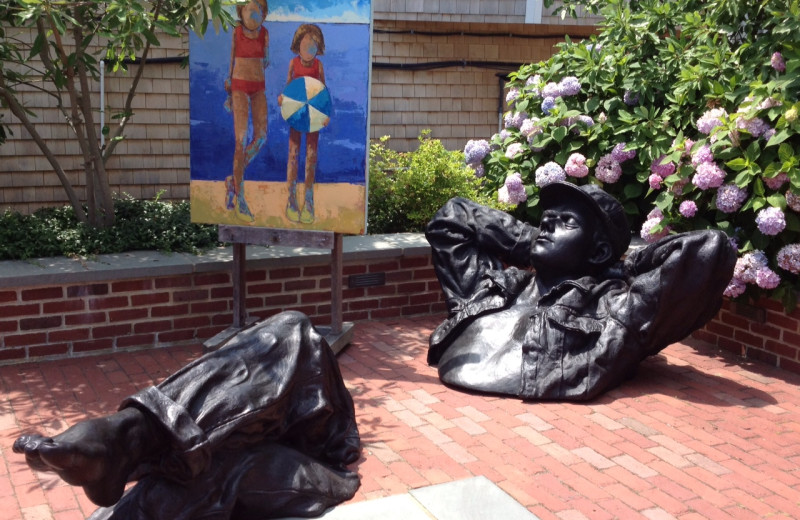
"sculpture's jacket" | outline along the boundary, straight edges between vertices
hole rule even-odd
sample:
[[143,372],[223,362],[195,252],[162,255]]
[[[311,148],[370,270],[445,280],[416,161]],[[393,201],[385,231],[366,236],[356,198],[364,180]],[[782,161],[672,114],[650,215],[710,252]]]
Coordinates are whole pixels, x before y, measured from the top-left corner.
[[[619,270],[601,279],[590,277],[564,282],[542,297],[521,319],[529,320],[522,340],[522,373],[519,383],[502,392],[530,399],[589,400],[629,378],[643,359],[682,339],[708,321],[719,309],[723,292],[731,278],[737,256],[726,235],[717,231],[704,231],[669,236],[629,254]],[[539,230],[503,212],[487,208],[465,199],[455,198],[448,202],[430,222],[425,235],[432,247],[435,270],[445,294],[449,316],[431,335],[428,362],[435,365],[457,336],[475,319],[492,320],[498,311],[514,306],[521,293],[533,282],[535,273],[530,270],[530,250]]]

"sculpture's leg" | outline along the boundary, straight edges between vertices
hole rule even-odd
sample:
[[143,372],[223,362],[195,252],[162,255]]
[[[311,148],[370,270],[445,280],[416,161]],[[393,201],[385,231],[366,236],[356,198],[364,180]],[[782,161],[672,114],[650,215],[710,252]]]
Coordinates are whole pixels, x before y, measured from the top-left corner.
[[352,497],[359,486],[357,473],[332,469],[301,453],[274,442],[233,450],[223,449],[215,453],[206,472],[189,482],[178,483],[157,473],[149,474],[138,482],[114,507],[98,509],[88,520],[178,520],[213,519],[260,520],[265,518],[318,516],[328,508]]
[[27,463],[34,469],[57,473],[63,480],[72,485],[82,486],[88,498],[98,505],[110,505],[119,500],[129,476],[142,460],[154,457],[164,450],[166,438],[151,421],[146,420],[142,412],[133,407],[109,416],[80,422],[53,438],[36,435],[23,435],[14,442],[13,451],[25,454]]
[[174,481],[186,482],[202,474],[209,465],[216,450],[278,441],[333,467],[342,467],[358,459],[360,447],[352,398],[344,385],[334,354],[303,314],[285,311],[239,334],[225,347],[200,358],[181,369],[158,386],[146,389],[124,400],[120,412],[104,418],[81,422],[53,438],[25,434],[15,442],[14,451],[25,454],[32,468],[54,471],[71,484],[83,486],[90,499],[99,505],[110,505],[118,500],[127,481],[154,471]]
[[231,442],[249,444],[272,440],[279,441],[315,458],[334,465],[343,465],[356,461],[360,452],[360,443],[356,426],[353,401],[343,382],[334,353],[303,313],[288,311],[272,317],[240,333],[221,349],[204,356],[178,371],[156,387],[146,389],[126,399],[121,406],[135,406],[145,410],[161,424],[170,437],[173,450],[161,461],[178,479],[187,480],[203,471],[212,451]]

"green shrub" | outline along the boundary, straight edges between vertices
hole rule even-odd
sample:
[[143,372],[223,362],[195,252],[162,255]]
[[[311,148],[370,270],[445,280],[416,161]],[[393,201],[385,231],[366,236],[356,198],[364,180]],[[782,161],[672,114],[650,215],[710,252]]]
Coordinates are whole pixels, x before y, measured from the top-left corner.
[[622,201],[637,232],[648,241],[670,232],[712,228],[725,230],[742,255],[727,293],[728,297],[770,295],[793,308],[800,283],[800,126],[798,95],[800,91],[800,3],[796,0],[742,2],[727,0],[626,1],[622,0],[565,0],[561,5],[570,14],[581,6],[604,17],[599,34],[583,42],[566,41],[548,62],[526,65],[510,76],[506,128],[478,149],[489,151],[476,166],[484,166],[486,195],[497,195],[499,189],[523,186],[515,213],[534,220],[538,215],[538,189],[557,178],[599,184]]
[[508,208],[480,191],[481,180],[475,177],[474,172],[466,166],[462,152],[446,150],[440,141],[429,137],[429,131],[425,131],[420,135],[418,149],[411,152],[397,152],[385,147],[389,137],[384,137],[370,144],[368,231],[372,234],[422,231],[435,213],[446,201],[455,196],[461,196],[495,207]]
[[94,228],[78,222],[71,207],[45,208],[27,216],[8,210],[0,216],[0,260],[15,260],[53,256],[87,256],[137,250],[156,250],[164,252],[186,252],[197,253],[219,245],[216,226],[195,224],[190,222],[190,206],[188,202],[167,202],[159,200],[137,200],[125,195],[116,201],[115,208],[116,224],[109,228]]

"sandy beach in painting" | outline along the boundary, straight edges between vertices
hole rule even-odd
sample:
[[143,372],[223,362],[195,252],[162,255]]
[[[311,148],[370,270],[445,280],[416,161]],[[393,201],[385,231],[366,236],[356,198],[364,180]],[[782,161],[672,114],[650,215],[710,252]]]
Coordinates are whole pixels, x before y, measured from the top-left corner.
[[[314,186],[315,209],[315,222],[308,224],[296,223],[287,219],[285,213],[288,191],[286,183],[249,181],[245,181],[246,200],[255,218],[255,222],[249,223],[238,219],[234,211],[225,209],[225,185],[223,181],[206,181],[192,180],[190,185],[191,199],[191,216],[193,222],[287,229],[325,230],[351,234],[363,234],[365,223],[365,206],[366,192],[364,186],[345,183],[319,183]],[[298,186],[298,200],[303,201],[303,186],[301,182]],[[281,200],[281,204],[274,203]]]

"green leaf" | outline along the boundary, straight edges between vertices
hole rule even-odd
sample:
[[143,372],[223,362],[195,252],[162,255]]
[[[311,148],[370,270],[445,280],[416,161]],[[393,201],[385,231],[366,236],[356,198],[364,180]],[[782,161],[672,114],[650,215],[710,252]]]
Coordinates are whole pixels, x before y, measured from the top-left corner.
[[767,142],[767,147],[782,143],[783,142],[790,137],[791,133],[788,129],[782,129],[774,134]]
[[739,171],[743,170],[748,167],[748,162],[743,158],[736,158],[725,163],[728,167],[735,171]]
[[794,152],[792,147],[787,143],[782,143],[779,147],[778,152],[778,156],[781,162],[787,162],[794,157]]
[[566,127],[556,127],[551,133],[554,140],[559,143],[568,135],[569,131]]

